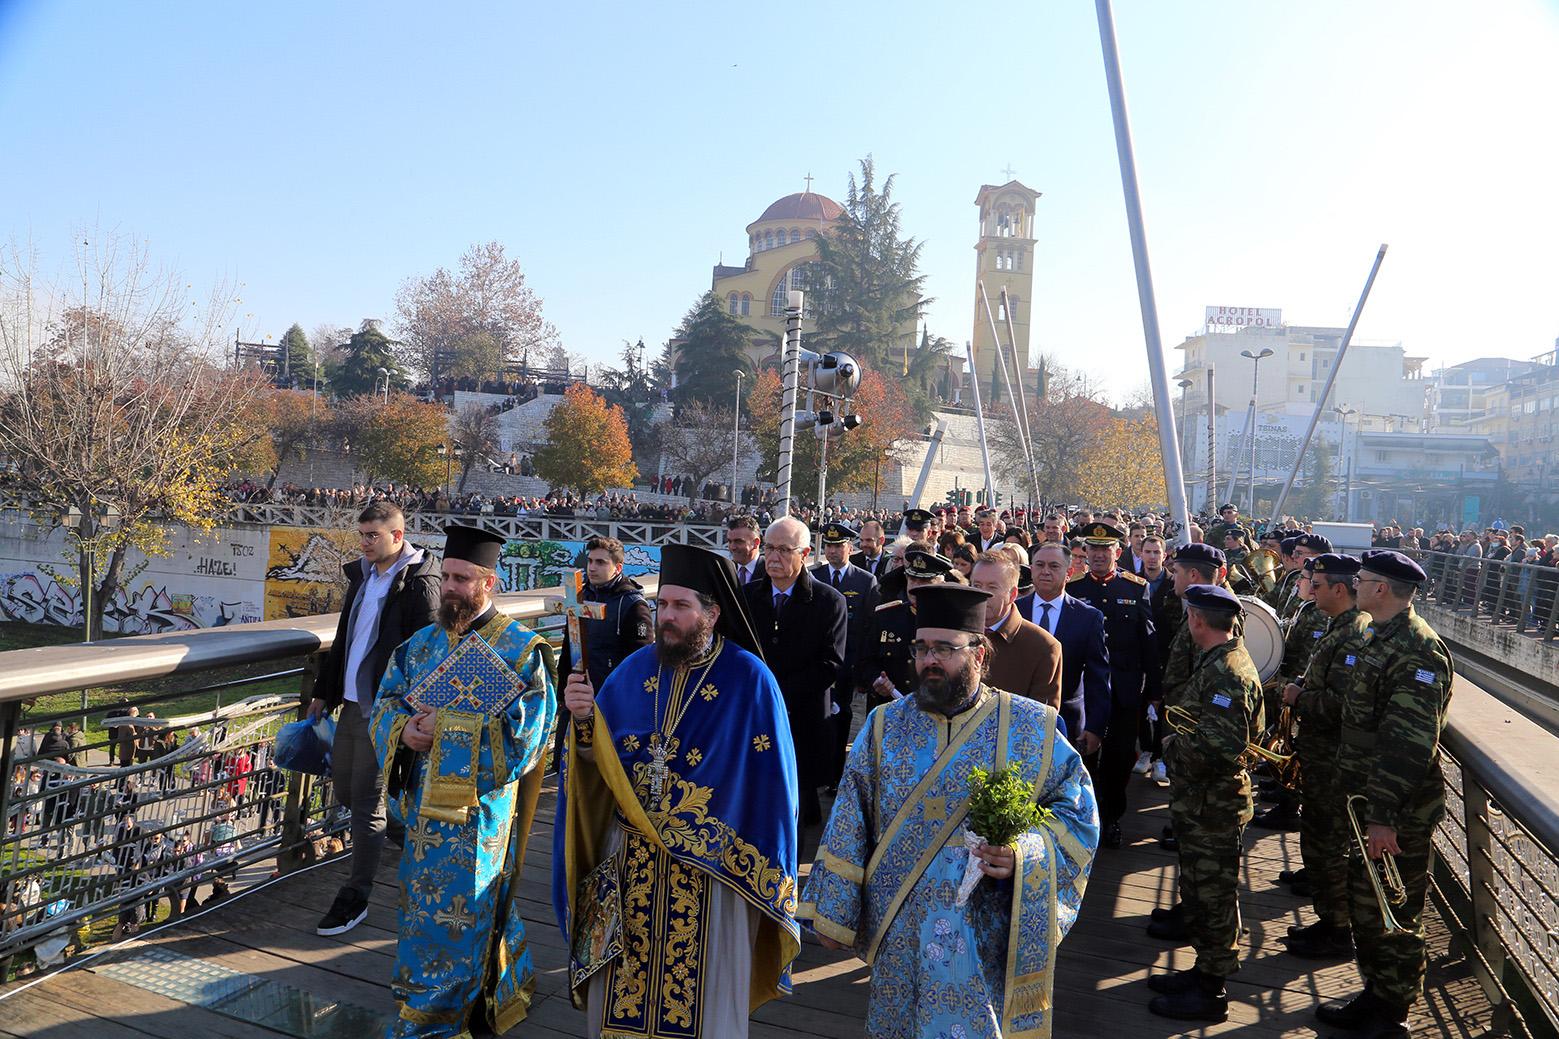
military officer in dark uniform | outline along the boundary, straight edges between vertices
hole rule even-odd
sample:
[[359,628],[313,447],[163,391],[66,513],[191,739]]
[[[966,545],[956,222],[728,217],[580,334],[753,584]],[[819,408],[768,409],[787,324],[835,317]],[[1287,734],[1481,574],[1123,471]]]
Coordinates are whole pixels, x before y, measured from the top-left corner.
[[[1349,901],[1352,933],[1364,991],[1347,1002],[1322,1005],[1316,1014],[1325,1024],[1351,1029],[1370,1039],[1399,1039],[1408,1035],[1408,1014],[1422,994],[1426,962],[1423,917],[1434,830],[1444,814],[1445,789],[1439,750],[1453,683],[1453,660],[1443,641],[1412,608],[1412,599],[1426,575],[1416,562],[1399,552],[1385,549],[1364,551],[1356,580],[1358,609],[1370,614],[1372,629],[1345,677],[1338,760],[1344,804],[1353,806],[1368,857],[1353,848],[1349,862]],[[1368,870],[1378,870],[1384,854],[1393,854],[1406,900],[1390,910],[1402,930],[1387,933]]]
[[1147,580],[1116,568],[1122,531],[1106,522],[1087,523],[1076,533],[1084,540],[1089,570],[1068,583],[1065,591],[1099,609],[1104,615],[1111,676],[1111,709],[1107,732],[1101,745],[1093,732],[1084,731],[1082,748],[1095,784],[1103,827],[1101,845],[1118,848],[1122,839],[1119,821],[1126,809],[1126,788],[1137,756],[1135,743],[1145,699],[1160,699],[1161,666],[1151,614]]
[[842,523],[828,523],[822,530],[824,562],[812,568],[812,576],[844,595],[847,609],[847,638],[843,664],[832,692],[832,723],[835,729],[837,760],[829,767],[827,787],[836,788],[843,771],[853,717],[853,706],[859,655],[867,635],[866,628],[878,602],[878,583],[870,573],[851,563],[848,556],[857,531]]
[[951,560],[927,549],[912,548],[905,553],[905,565],[902,569],[906,584],[906,599],[883,603],[874,610],[859,662],[857,684],[868,690],[868,709],[913,693],[918,684],[918,674],[911,647],[915,630],[913,606],[907,594],[909,590],[942,581],[954,569]]
[[935,535],[928,534],[929,529],[936,520],[931,512],[917,507],[905,510],[902,515],[900,533],[917,541],[923,541],[928,540],[934,543]]

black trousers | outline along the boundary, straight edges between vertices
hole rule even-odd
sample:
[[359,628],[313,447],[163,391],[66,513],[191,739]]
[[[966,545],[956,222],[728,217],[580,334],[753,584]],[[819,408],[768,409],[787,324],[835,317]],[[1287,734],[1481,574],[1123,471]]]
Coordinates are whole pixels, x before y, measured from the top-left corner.
[[1087,765],[1094,784],[1102,825],[1117,823],[1124,814],[1127,806],[1127,787],[1137,755],[1136,747],[1140,716],[1142,711],[1141,690],[1145,678],[1139,673],[1112,671],[1112,708],[1106,736],[1099,752],[1091,757]]

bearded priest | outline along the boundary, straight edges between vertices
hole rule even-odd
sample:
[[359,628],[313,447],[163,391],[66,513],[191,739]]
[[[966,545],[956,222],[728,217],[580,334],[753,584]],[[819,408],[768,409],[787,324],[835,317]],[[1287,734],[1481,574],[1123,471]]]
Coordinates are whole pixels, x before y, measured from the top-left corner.
[[790,991],[789,966],[800,949],[796,919],[797,830],[796,767],[784,703],[776,679],[760,658],[731,561],[700,548],[674,545],[663,548],[656,604],[656,641],[625,658],[596,691],[583,671],[570,674],[563,699],[572,717],[554,835],[554,904],[570,953],[569,986],[574,1005],[587,1011],[586,1035],[734,1039],[747,1036],[750,1011]]
[[[983,680],[990,653],[985,624],[985,591],[957,585],[937,584],[914,590],[916,630],[913,648],[919,685],[915,695],[875,708],[855,742],[798,912],[829,949],[853,949],[872,969],[865,1033],[877,1039],[925,1039],[953,1035],[976,1039],[1050,1035],[1054,971],[1059,943],[1075,921],[1098,842],[1099,820],[1091,781],[1078,753],[1058,730],[1058,713],[1048,705],[989,687]],[[1016,769],[1042,812],[1038,821],[1000,848],[966,833],[972,770]]]
[[399,938],[392,987],[400,1012],[386,1033],[391,1037],[462,1037],[481,1025],[501,1034],[526,1016],[535,986],[535,974],[518,905],[520,876],[556,711],[554,698],[555,660],[544,639],[496,611],[492,598],[503,537],[476,527],[447,526],[438,618],[397,648],[379,689],[370,728],[380,767],[386,771],[390,813],[405,822],[407,834],[400,865]]

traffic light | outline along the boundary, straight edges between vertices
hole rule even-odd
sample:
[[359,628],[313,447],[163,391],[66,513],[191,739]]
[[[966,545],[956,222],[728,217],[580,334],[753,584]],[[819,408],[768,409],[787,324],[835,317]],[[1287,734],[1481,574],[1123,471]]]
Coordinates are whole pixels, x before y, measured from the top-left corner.
[[961,497],[961,493],[957,488],[947,490],[945,497],[946,502],[950,505],[956,506],[960,503]]

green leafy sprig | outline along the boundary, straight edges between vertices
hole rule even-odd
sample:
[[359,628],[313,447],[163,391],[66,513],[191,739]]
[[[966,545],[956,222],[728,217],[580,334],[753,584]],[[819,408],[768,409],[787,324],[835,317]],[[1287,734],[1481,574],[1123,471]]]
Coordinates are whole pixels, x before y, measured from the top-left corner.
[[1025,780],[1019,767],[1012,765],[993,773],[976,767],[970,774],[970,802],[965,824],[970,831],[984,838],[990,845],[1000,847],[1010,845],[1015,838],[1053,817],[1053,813],[1035,802],[1033,785]]

